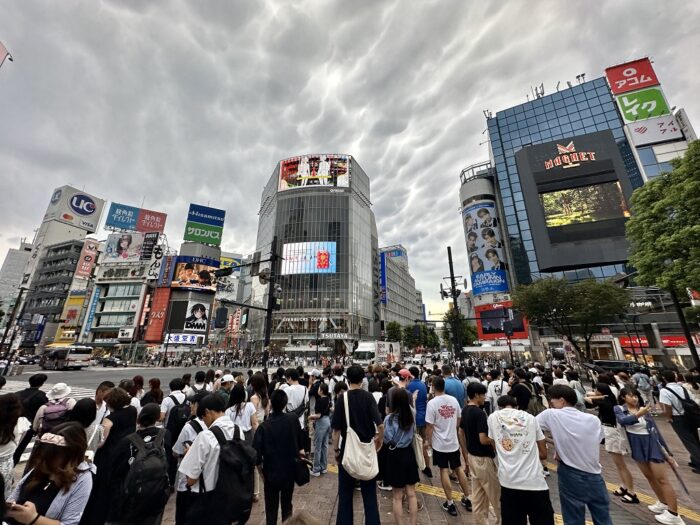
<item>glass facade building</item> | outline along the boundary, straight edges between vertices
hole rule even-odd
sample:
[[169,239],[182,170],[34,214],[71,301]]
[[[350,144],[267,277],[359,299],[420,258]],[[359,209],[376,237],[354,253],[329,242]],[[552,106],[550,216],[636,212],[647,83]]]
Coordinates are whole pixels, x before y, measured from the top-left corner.
[[[305,345],[318,338],[338,352],[350,349],[353,340],[375,337],[378,333],[379,316],[377,228],[371,207],[369,178],[351,156],[335,156],[347,164],[346,179],[328,184],[312,184],[287,187],[280,172],[288,161],[281,161],[262,192],[256,251],[260,252],[262,261],[267,259],[273,239],[277,237],[277,253],[284,258],[273,271],[280,289],[276,300],[281,309],[274,312],[271,343],[277,348],[295,345]],[[264,326],[264,313],[250,310],[251,330],[256,349],[261,349]],[[252,305],[266,306],[266,288],[252,278]],[[324,156],[304,156],[296,159],[316,159]]]
[[539,268],[531,229],[517,167],[515,154],[525,147],[607,130],[612,132],[632,187],[637,188],[644,183],[629,143],[625,136],[623,126],[605,78],[601,77],[499,112],[487,120],[492,159],[502,203],[505,228],[513,263],[513,274],[517,283],[526,284],[535,279],[549,276],[564,277],[573,280],[610,277],[626,270],[625,264],[614,264],[591,266],[555,272],[544,272]]

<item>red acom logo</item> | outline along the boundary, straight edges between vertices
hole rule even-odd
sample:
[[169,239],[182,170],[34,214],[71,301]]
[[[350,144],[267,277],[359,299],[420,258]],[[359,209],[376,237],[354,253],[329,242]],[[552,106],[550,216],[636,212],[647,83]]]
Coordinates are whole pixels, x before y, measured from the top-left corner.
[[564,168],[570,168],[580,166],[580,162],[592,161],[596,160],[596,152],[576,152],[573,140],[566,146],[564,146],[557,144],[558,155],[554,158],[545,161],[545,169],[549,170],[550,169],[561,166]]

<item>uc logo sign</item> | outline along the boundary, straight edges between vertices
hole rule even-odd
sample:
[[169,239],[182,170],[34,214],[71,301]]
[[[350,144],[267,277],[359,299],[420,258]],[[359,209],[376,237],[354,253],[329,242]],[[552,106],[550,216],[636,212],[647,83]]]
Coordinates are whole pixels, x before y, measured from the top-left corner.
[[96,209],[96,205],[93,199],[86,195],[82,194],[76,194],[71,198],[70,202],[70,206],[73,211],[78,214],[86,216],[94,213]]

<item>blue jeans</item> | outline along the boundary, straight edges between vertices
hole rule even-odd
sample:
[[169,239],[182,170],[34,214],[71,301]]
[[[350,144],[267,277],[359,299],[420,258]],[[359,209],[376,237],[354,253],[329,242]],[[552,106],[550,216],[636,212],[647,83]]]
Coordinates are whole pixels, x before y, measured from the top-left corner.
[[591,474],[566,465],[560,462],[557,472],[560,501],[564,523],[568,525],[585,525],[585,512],[587,506],[595,525],[613,525],[609,512],[609,497],[604,480],[600,474]]
[[327,416],[323,416],[315,422],[314,429],[315,433],[314,438],[314,455],[313,472],[320,472],[327,469],[328,459],[328,439],[330,432],[330,418]]
[[[339,474],[338,487],[339,500],[336,525],[353,525],[353,499],[356,480],[349,475],[340,464],[338,467]],[[365,525],[380,525],[380,520],[378,508],[376,483],[374,479],[366,481],[359,481],[360,485],[365,517],[364,521]]]

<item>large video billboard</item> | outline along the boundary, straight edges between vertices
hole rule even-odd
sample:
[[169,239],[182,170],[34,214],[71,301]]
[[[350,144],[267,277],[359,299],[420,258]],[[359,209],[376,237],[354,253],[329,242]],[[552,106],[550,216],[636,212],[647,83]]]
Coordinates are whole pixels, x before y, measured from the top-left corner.
[[462,211],[469,261],[469,265],[473,294],[478,295],[508,292],[507,274],[508,266],[505,260],[500,224],[495,202],[491,200],[484,200],[466,206]]
[[226,211],[222,210],[194,204],[190,204],[184,237],[184,241],[190,241],[219,246],[221,243]]
[[285,159],[280,162],[278,191],[313,186],[348,187],[350,179],[350,157],[342,155],[310,155]]
[[475,308],[477,319],[477,331],[480,340],[487,340],[504,339],[507,337],[504,330],[504,322],[510,322],[513,330],[513,335],[509,337],[512,339],[527,339],[528,337],[526,321],[520,313],[512,310],[512,301],[505,301],[487,305],[477,306]]
[[630,216],[619,182],[607,182],[599,184],[559,190],[540,194],[540,198],[543,209],[547,227],[557,227],[580,223],[594,222]]
[[217,288],[216,277],[214,272],[219,266],[219,261],[207,258],[186,256],[178,256],[171,283],[172,288],[186,289],[202,291],[210,291],[215,292]]
[[105,201],[95,197],[85,192],[67,185],[55,189],[44,217],[43,222],[54,220],[68,224],[87,231],[89,233],[94,233],[98,228]]
[[301,243],[288,243],[283,246],[283,258],[281,270],[281,275],[320,273],[336,273],[336,242],[303,242]]
[[108,235],[103,262],[107,263],[120,262],[132,262],[141,260],[141,254],[144,237],[143,234],[136,232],[131,233],[113,234]]

